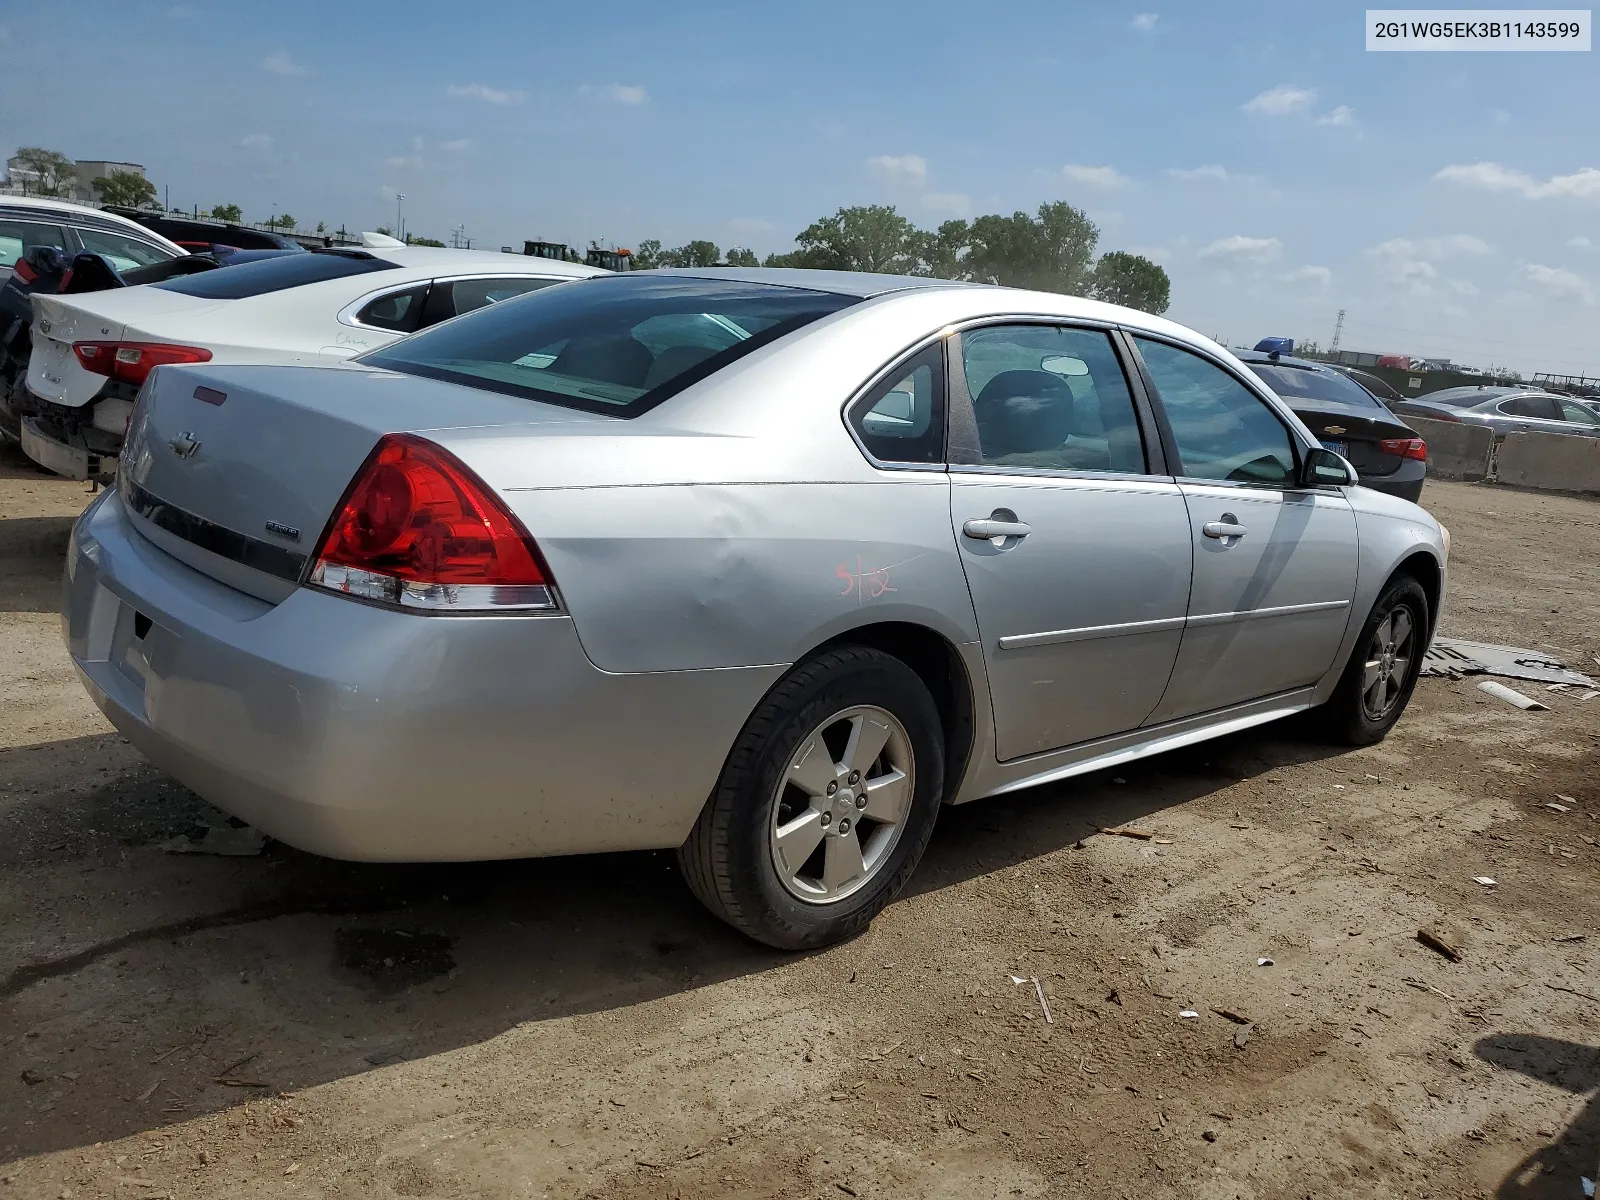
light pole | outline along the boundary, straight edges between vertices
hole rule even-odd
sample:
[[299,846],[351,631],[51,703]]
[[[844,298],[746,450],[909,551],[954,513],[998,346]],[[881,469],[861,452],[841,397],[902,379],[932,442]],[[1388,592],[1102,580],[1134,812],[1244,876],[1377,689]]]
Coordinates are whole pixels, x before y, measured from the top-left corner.
[[396,197],[397,210],[396,231],[396,236],[399,240],[404,241],[403,204],[405,197],[404,193],[397,192]]

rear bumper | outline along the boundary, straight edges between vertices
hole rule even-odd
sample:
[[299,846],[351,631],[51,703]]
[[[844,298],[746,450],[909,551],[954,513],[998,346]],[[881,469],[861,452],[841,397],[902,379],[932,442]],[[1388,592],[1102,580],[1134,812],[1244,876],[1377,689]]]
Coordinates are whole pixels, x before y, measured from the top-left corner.
[[63,586],[63,633],[80,677],[102,711],[151,761],[213,803],[290,845],[332,857],[390,862],[485,859],[677,846],[688,833],[742,724],[782,667],[624,675],[603,673],[588,661],[566,616],[432,617],[393,612],[303,587],[275,606],[221,585],[165,554],[131,528],[114,491],[89,507],[75,529]]
[[117,457],[92,453],[79,438],[77,444],[51,436],[34,416],[20,417],[20,445],[27,457],[40,466],[58,475],[77,480],[98,479],[105,481],[116,474]]
[[1361,476],[1359,485],[1416,503],[1421,494],[1426,476],[1426,462],[1406,459],[1394,473],[1384,476]]

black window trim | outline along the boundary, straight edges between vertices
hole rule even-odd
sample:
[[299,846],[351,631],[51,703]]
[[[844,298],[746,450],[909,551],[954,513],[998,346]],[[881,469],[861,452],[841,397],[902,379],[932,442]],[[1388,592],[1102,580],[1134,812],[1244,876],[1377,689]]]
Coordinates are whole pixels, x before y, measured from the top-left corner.
[[[1174,482],[1167,468],[1168,455],[1142,378],[1132,369],[1129,352],[1114,323],[1074,317],[1019,313],[1002,315],[992,314],[951,325],[947,330],[947,418],[953,429],[946,439],[948,470],[953,474],[1093,481]],[[949,461],[954,422],[960,415],[972,421],[973,398],[967,385],[960,343],[962,335],[979,329],[1014,325],[1036,325],[1096,332],[1107,335],[1132,401],[1145,459],[1145,472],[1135,472],[1013,466]]]
[[[1136,339],[1144,339],[1190,353],[1213,365],[1258,399],[1286,430],[1295,459],[1294,469],[1296,480],[1300,477],[1309,447],[1298,432],[1292,410],[1268,390],[1264,383],[1252,375],[1248,381],[1222,359],[1202,348],[1170,336],[1130,326],[1121,326],[1121,330],[1156,410],[1163,443],[1169,460],[1181,470],[1183,461],[1159,392],[1137,347]],[[1234,480],[1222,480],[1176,474],[1175,479],[1180,483],[1257,491],[1304,494],[1317,494],[1337,490],[1334,485],[1301,486],[1297,483],[1283,485]]]
[[[846,431],[865,459],[875,468],[886,471],[946,472],[949,441],[948,421],[951,404],[951,365],[948,342],[950,328],[943,328],[919,339],[898,353],[851,394],[841,407],[840,416]],[[943,404],[945,423],[939,461],[930,463],[883,460],[876,457],[862,440],[851,418],[856,407],[883,384],[895,381],[908,364],[936,344],[941,345],[945,358],[942,383],[944,391]]]
[[378,326],[370,326],[358,320],[356,314],[369,303],[389,295],[410,290],[420,285],[432,285],[484,278],[529,279],[547,280],[557,283],[581,280],[587,276],[574,276],[535,274],[509,274],[504,271],[483,270],[426,276],[401,284],[379,288],[365,294],[343,307],[335,317],[338,322],[347,326],[363,329],[376,329],[382,332],[395,332]]

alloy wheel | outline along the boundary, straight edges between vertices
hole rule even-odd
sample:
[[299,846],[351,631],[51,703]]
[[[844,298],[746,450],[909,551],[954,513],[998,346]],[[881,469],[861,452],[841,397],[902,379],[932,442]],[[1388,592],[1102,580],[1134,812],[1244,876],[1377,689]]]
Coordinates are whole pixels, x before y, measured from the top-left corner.
[[1375,628],[1367,650],[1362,678],[1362,706],[1367,719],[1375,722],[1384,720],[1398,701],[1404,688],[1413,656],[1416,623],[1409,607],[1401,604],[1391,611]]
[[818,724],[800,743],[774,793],[770,823],[771,858],[780,882],[791,895],[808,903],[825,904],[844,899],[866,885],[886,865],[905,826],[914,793],[914,756],[907,730],[893,714],[877,706],[861,705],[844,709]]

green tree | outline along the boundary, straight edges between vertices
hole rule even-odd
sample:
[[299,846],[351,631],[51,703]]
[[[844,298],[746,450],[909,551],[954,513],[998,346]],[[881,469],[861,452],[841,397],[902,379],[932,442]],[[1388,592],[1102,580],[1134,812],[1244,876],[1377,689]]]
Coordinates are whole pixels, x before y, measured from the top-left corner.
[[236,204],[230,204],[215,205],[210,211],[210,215],[213,219],[233,223],[240,223],[243,219],[242,209]]
[[20,180],[24,193],[45,196],[65,196],[77,178],[73,161],[60,152],[40,147],[20,147],[15,156],[17,169],[26,175]]
[[920,254],[921,262],[920,268],[916,273],[939,279],[963,280],[968,278],[965,255],[971,240],[971,228],[966,220],[954,219],[942,223],[936,231],[922,233]]
[[380,224],[374,232],[384,236],[393,237],[393,232],[391,228]]
[[286,213],[277,216],[274,220],[275,227],[288,231],[292,231],[296,225],[295,219],[290,215]]
[[1170,280],[1164,268],[1147,258],[1123,251],[1114,251],[1101,256],[1093,269],[1089,293],[1096,299],[1160,315],[1168,308],[1170,297]]
[[407,234],[406,239],[406,243],[410,245],[441,248],[445,246],[444,242],[440,240],[419,236]]
[[315,228],[315,232],[319,234],[324,234],[328,232],[324,221],[319,221]]
[[105,176],[96,177],[91,186],[103,204],[130,207],[141,207],[154,203],[157,194],[154,185],[140,174],[131,171],[117,170]]
[[1014,287],[1081,295],[1087,290],[1099,230],[1082,211],[1063,201],[1040,205],[1036,219],[1018,210],[1009,217],[990,215],[977,218],[971,224],[971,242],[965,261],[971,279]]
[[638,243],[633,255],[633,270],[647,270],[654,269],[662,265],[661,258],[662,249],[660,241],[655,239],[645,239]]
[[707,240],[694,240],[682,246],[659,252],[659,265],[667,267],[702,267],[718,265],[722,253],[715,244]]
[[923,233],[891,206],[873,205],[839,209],[834,215],[820,219],[801,232],[795,239],[799,249],[786,255],[770,255],[766,265],[905,274],[915,273],[921,262]]
[[734,247],[728,250],[726,257],[726,265],[741,267],[755,267],[760,265],[760,261],[751,249]]

